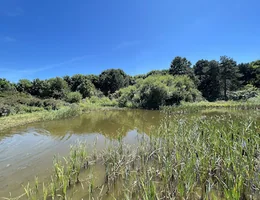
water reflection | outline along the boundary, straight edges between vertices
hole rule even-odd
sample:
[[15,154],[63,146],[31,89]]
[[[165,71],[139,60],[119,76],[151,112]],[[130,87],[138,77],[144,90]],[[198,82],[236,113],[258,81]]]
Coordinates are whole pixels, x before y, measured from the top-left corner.
[[[0,197],[4,196],[8,196],[11,191],[13,196],[23,193],[21,185],[34,179],[35,174],[39,176],[40,180],[46,179],[51,172],[53,154],[59,154],[64,157],[68,153],[70,144],[74,144],[78,140],[86,141],[87,143],[92,144],[97,140],[97,148],[102,149],[105,145],[106,141],[116,139],[121,135],[127,143],[133,144],[136,140],[137,135],[141,133],[149,133],[151,126],[158,126],[162,115],[157,111],[129,110],[116,110],[118,111],[93,112],[71,119],[35,123],[19,127],[13,128],[7,131],[0,133]],[[87,147],[91,150],[92,146],[90,145]]]

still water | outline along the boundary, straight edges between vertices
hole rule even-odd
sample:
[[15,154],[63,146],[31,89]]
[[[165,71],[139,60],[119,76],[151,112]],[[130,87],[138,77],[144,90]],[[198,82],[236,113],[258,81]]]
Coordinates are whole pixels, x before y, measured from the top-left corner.
[[[103,111],[91,112],[72,119],[50,121],[48,122],[40,122],[10,129],[0,133],[0,197],[14,197],[18,196],[24,192],[23,187],[29,182],[33,182],[36,175],[39,177],[39,181],[49,182],[51,172],[53,172],[52,163],[54,155],[67,156],[69,151],[70,145],[78,142],[76,141],[85,141],[89,150],[93,148],[92,144],[96,141],[96,148],[101,151],[109,140],[116,140],[119,135],[123,137],[124,143],[133,144],[137,141],[137,136],[144,135],[150,135],[153,128],[159,126],[164,114],[158,111],[136,110],[113,110],[111,111]],[[233,111],[219,110],[213,111],[211,110],[193,114],[199,117],[203,115],[208,116],[225,114],[231,116],[235,119],[238,116],[242,116],[247,119],[252,118],[260,122],[258,111]],[[97,177],[101,175],[99,173]]]
[[[22,186],[34,180],[36,174],[41,182],[48,178],[52,171],[52,164],[53,156],[58,154],[64,156],[68,154],[70,145],[75,143],[79,140],[84,141],[88,144],[92,144],[96,141],[98,150],[104,147],[107,140],[117,139],[119,134],[123,135],[125,143],[133,144],[136,140],[138,135],[143,134],[148,134],[154,125],[158,127],[163,114],[158,111],[132,110],[116,110],[114,111],[105,111],[93,112],[71,119],[35,123],[11,129],[0,133],[0,197],[9,197],[11,192],[11,197],[16,197],[24,192]],[[89,145],[89,148],[93,147]]]

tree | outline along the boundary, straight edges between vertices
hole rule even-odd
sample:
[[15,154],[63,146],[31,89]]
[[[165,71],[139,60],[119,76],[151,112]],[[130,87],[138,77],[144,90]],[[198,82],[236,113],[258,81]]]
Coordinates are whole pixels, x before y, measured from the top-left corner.
[[27,79],[21,79],[20,81],[19,79],[19,83],[18,81],[16,88],[17,86],[17,91],[21,92],[30,93],[31,93],[31,90],[33,85],[31,81]]
[[106,95],[111,94],[120,89],[121,88],[126,87],[129,85],[130,77],[126,75],[126,74],[123,70],[119,69],[110,69],[102,72],[99,77],[100,87],[101,91]]
[[202,92],[202,96],[208,100],[210,101],[214,101],[218,98],[220,97],[220,83],[219,78],[220,80],[219,64],[218,62],[214,60],[210,61],[206,60],[199,60],[194,66],[194,72],[197,77],[199,81],[198,85],[198,89]]
[[82,94],[83,98],[90,97],[94,94],[95,90],[95,87],[90,80],[86,79],[85,78],[77,88],[77,92],[78,91]]
[[71,78],[71,89],[73,92],[77,91],[78,87],[86,78],[87,77],[81,74],[75,74],[77,75],[73,75]]
[[81,93],[77,92],[69,92],[66,96],[65,100],[70,103],[79,103],[81,101],[82,97]]
[[99,77],[99,76],[92,74],[88,75],[85,77],[90,80],[94,85],[96,89],[99,89],[100,88]]
[[49,83],[48,85],[47,81],[41,80],[37,78],[32,81],[31,94],[39,97],[48,97],[49,93]]
[[71,88],[72,82],[71,77],[67,75],[63,77],[64,81],[66,81],[69,87],[70,88]]
[[192,71],[190,67],[191,67],[191,62],[189,61],[184,57],[184,58],[178,56],[176,57],[175,57],[171,63],[169,73],[173,75],[183,75],[188,74],[188,76],[191,72]]
[[224,94],[224,99],[226,100],[228,99],[227,92],[233,89],[237,86],[238,83],[237,82],[239,76],[238,73],[238,68],[236,63],[233,59],[226,56],[221,56],[220,59],[220,66],[219,64],[220,70],[220,76],[223,90]]
[[260,60],[257,60],[251,63],[250,64],[250,65],[252,69],[252,81],[251,81],[253,85],[259,88],[260,86]]
[[239,80],[240,80],[241,84],[245,86],[246,85],[251,83],[252,82],[253,74],[253,69],[249,63],[240,63],[239,65],[238,63],[239,74],[240,72],[241,76]]
[[156,79],[148,77],[148,78],[144,80],[139,89],[140,101],[140,106],[144,108],[153,109],[157,109],[160,107],[158,106],[164,105],[165,101],[167,97],[167,89],[166,85],[158,81],[156,81],[154,80]]
[[168,75],[169,74],[169,70],[153,70],[149,72],[148,72],[145,77],[146,78],[153,75]]
[[0,78],[0,92],[13,91],[15,91],[15,89],[14,85],[7,80],[3,78]]
[[49,86],[49,92],[48,96],[51,97],[58,99],[61,99],[65,97],[67,92],[68,92],[68,85],[66,81],[63,81],[65,80],[59,77],[55,77],[57,78],[52,78],[48,80]]
[[138,79],[136,85],[121,89],[116,93],[119,102],[119,106],[123,106],[140,107],[150,109],[157,109],[163,105],[169,105],[178,104],[182,101],[190,101],[192,102],[198,99],[200,99],[201,95],[199,91],[196,88],[193,81],[186,75],[183,76],[159,75],[148,76],[146,79]]

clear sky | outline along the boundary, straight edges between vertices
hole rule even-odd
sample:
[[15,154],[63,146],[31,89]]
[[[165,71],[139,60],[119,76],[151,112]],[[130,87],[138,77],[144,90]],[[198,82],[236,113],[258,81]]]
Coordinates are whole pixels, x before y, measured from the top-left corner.
[[4,77],[12,81],[16,81],[22,78],[33,79],[37,77],[42,79],[66,75],[72,75],[77,73],[88,74],[92,73],[97,74],[108,68],[121,68],[127,73],[133,75],[147,72],[154,69],[167,69],[175,56],[186,56],[193,64],[200,59],[218,59],[222,54],[232,57],[239,62],[249,62],[260,58],[260,0],[254,0],[41,0],[0,0],[0,77]]

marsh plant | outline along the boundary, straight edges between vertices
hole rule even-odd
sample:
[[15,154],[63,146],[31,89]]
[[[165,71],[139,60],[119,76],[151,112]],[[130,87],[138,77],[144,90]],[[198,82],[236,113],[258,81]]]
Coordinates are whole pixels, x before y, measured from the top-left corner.
[[[102,151],[95,150],[91,153],[86,152],[86,144],[82,142],[71,148],[68,158],[61,158],[57,156],[54,159],[54,173],[49,183],[42,184],[40,188],[37,177],[34,185],[28,185],[24,187],[27,199],[143,199],[147,200],[156,199],[228,199],[236,200],[245,199],[260,199],[260,128],[253,119],[246,119],[234,120],[228,115],[193,117],[187,118],[183,115],[173,115],[170,109],[164,109],[164,117],[159,128],[155,128],[147,135],[140,135],[136,144],[132,145],[125,144],[123,138],[119,136],[117,140],[107,142],[107,147]],[[77,191],[83,191],[86,196],[77,196]]]

